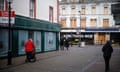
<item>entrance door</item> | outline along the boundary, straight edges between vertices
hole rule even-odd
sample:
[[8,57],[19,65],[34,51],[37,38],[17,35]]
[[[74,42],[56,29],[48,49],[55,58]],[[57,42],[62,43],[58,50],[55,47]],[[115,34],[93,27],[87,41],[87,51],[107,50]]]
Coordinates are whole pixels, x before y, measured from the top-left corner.
[[98,38],[99,44],[104,44],[105,42],[105,34],[101,33],[98,35]]

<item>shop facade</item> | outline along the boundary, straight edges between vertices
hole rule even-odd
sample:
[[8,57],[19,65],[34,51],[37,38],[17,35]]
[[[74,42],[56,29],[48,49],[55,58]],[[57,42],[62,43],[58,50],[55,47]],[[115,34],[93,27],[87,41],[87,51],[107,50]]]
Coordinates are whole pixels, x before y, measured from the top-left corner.
[[[12,54],[14,57],[18,56],[23,55],[25,54],[24,49],[24,44],[26,41],[27,40],[30,38],[32,38],[35,44],[36,53],[41,53],[45,52],[50,51],[58,50],[59,46],[59,36],[60,28],[59,24],[53,23],[46,21],[34,19],[31,18],[18,15],[16,15],[15,18],[15,23],[16,24],[12,25],[11,29],[12,33],[12,39],[11,37],[12,41],[11,40],[12,44],[11,42],[12,46]],[[7,57],[8,49],[8,27],[6,26],[0,26],[0,58]]]

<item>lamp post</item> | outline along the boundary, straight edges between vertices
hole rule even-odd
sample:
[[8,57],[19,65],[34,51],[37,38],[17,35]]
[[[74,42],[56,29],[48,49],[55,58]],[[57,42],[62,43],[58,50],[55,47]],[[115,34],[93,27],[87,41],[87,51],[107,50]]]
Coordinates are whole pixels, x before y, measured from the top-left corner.
[[8,4],[8,27],[9,25],[8,30],[8,37],[9,35],[8,42],[8,58],[7,56],[8,60],[8,65],[11,65],[12,63],[12,43],[11,39],[12,41],[11,37],[12,39],[11,34],[11,3],[14,1],[12,0],[7,0]]
[[[78,45],[80,48],[81,42],[81,37],[82,36],[80,36]],[[80,24],[80,29],[79,27],[80,30],[77,31],[79,31],[79,35],[82,35],[81,34],[81,23]],[[81,13],[80,15],[81,11],[78,11],[80,16],[80,22],[81,20]]]

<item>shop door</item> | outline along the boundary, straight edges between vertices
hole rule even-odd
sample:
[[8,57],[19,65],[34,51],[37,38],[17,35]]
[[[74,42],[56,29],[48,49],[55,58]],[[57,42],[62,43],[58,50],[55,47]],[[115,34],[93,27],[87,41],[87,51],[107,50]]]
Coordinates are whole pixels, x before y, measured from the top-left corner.
[[99,34],[98,37],[99,44],[104,44],[105,42],[105,34]]

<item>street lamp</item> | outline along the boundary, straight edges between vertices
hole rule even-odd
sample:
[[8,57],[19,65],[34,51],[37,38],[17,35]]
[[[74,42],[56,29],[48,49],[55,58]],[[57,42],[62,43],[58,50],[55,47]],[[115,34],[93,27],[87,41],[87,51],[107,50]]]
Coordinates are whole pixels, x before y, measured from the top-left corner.
[[[80,36],[78,45],[80,48],[81,42],[80,43],[81,40],[81,24],[79,21],[80,25],[80,29],[79,31],[78,29],[79,33]],[[80,16],[80,20],[81,22],[81,11],[78,11]]]
[[8,27],[9,25],[8,30],[9,32],[8,33],[9,37],[8,40],[9,38],[8,43],[8,65],[11,65],[12,63],[12,43],[11,39],[12,41],[11,37],[12,39],[11,34],[12,36],[11,31],[11,3],[14,1],[12,0],[7,0],[8,4]]

